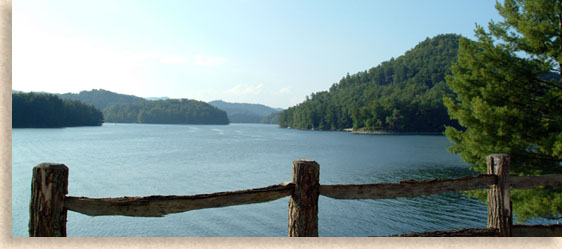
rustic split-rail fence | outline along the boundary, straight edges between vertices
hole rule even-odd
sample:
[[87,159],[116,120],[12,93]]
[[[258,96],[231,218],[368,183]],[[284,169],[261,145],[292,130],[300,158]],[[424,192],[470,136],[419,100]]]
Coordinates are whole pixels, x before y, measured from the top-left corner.
[[95,198],[68,196],[68,168],[62,164],[42,163],[33,168],[30,210],[29,235],[33,237],[53,237],[66,236],[67,210],[73,211],[92,216],[109,215],[117,215],[147,217],[160,217],[167,214],[184,212],[198,209],[222,207],[266,202],[290,196],[288,218],[288,237],[318,237],[318,201],[319,195],[337,199],[381,199],[422,196],[454,191],[461,191],[488,188],[488,217],[487,228],[470,228],[451,231],[439,231],[405,234],[395,236],[562,236],[562,225],[513,225],[510,188],[524,189],[539,186],[562,184],[562,174],[534,176],[517,176],[509,174],[510,156],[503,154],[492,154],[487,159],[487,174],[476,175],[457,178],[416,181],[410,180],[393,183],[385,183],[338,185],[320,185],[319,180],[319,164],[311,160],[297,160],[293,162],[292,182],[247,190],[183,196],[160,196],[105,198]]

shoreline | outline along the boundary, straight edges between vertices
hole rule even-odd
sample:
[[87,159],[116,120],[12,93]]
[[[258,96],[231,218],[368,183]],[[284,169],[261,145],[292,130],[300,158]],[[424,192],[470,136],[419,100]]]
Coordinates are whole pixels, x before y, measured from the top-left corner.
[[403,132],[387,130],[366,130],[362,129],[358,130],[353,130],[353,128],[347,128],[339,130],[330,130],[308,129],[304,129],[288,127],[281,127],[279,128],[291,129],[307,131],[330,131],[349,132],[353,134],[377,135],[444,135],[444,133],[442,132]]
[[441,132],[403,132],[387,130],[366,130],[362,129],[358,130],[354,130],[351,128],[346,128],[348,129],[343,129],[343,131],[350,132],[353,134],[357,134],[378,135],[445,135]]

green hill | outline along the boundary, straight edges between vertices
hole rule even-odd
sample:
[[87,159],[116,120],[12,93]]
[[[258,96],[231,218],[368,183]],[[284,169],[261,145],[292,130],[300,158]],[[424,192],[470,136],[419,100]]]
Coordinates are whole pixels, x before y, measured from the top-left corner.
[[222,110],[226,111],[229,119],[232,123],[260,123],[263,119],[272,114],[279,112],[279,110],[263,105],[259,104],[237,103],[232,103],[226,102],[219,100],[215,100],[208,103]]
[[80,126],[100,126],[103,122],[103,117],[101,112],[91,105],[82,103],[74,100],[62,100],[57,96],[52,94],[36,93],[12,93],[12,128],[50,128]]
[[229,121],[225,112],[204,102],[200,101],[184,99],[170,99],[164,100],[145,101],[128,104],[120,104],[112,105],[104,109],[103,112],[106,122],[127,123],[141,123],[164,124],[228,124]]
[[120,94],[105,90],[101,89],[93,89],[89,91],[82,91],[77,94],[71,93],[57,94],[60,98],[65,99],[77,100],[94,106],[100,110],[104,110],[108,106],[116,104],[125,104],[136,103],[144,101],[146,99],[132,95]]
[[229,122],[225,112],[214,107],[204,102],[194,100],[182,99],[169,99],[165,97],[145,99],[137,96],[116,93],[101,89],[94,89],[89,91],[82,91],[77,94],[70,93],[58,94],[61,98],[81,101],[93,105],[98,109],[102,110],[105,122],[126,123],[142,123],[165,124],[228,124]]
[[458,35],[446,34],[428,38],[398,58],[394,58],[368,70],[351,75],[348,74],[337,83],[333,84],[328,91],[314,93],[303,102],[280,113],[279,121],[280,127],[289,127],[303,129],[340,130],[353,127],[354,130],[386,130],[406,132],[442,132],[445,125],[459,126],[455,122],[450,120],[446,109],[443,104],[443,96],[452,93],[445,81],[445,75],[450,73],[450,66],[456,59],[459,39]]

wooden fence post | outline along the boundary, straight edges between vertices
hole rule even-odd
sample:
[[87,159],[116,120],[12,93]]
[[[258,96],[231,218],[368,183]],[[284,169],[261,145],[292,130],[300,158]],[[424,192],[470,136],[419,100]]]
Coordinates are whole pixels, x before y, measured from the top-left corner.
[[66,237],[66,231],[67,211],[64,207],[64,199],[68,189],[68,168],[63,164],[41,163],[33,168],[30,210],[29,237]]
[[318,210],[319,186],[319,164],[312,160],[306,160],[302,159],[293,161],[293,182],[295,186],[294,192],[291,196],[289,203],[288,234],[289,237],[318,237]]
[[488,217],[487,222],[488,228],[494,228],[498,230],[498,235],[502,237],[510,237],[512,234],[512,213],[510,193],[509,167],[510,161],[510,156],[506,154],[493,154],[487,157],[487,173],[497,175],[497,183],[488,189]]

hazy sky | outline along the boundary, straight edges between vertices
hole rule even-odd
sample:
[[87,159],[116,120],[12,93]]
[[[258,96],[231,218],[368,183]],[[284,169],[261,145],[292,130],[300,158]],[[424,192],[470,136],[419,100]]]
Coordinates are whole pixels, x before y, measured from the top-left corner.
[[131,1],[120,0],[102,1],[21,0],[13,2],[13,78],[12,89],[26,91],[42,91],[56,93],[75,92],[100,88],[120,93],[149,97],[187,98],[208,101],[219,99],[232,102],[259,103],[274,107],[286,108],[301,102],[309,93],[326,90],[348,73],[352,74],[366,70],[394,57],[398,57],[426,38],[445,33],[456,33],[473,39],[475,23],[485,26],[491,20],[501,20],[494,7],[495,1],[483,0],[387,0],[349,1],[257,0],[253,1],[235,0],[189,0]]

